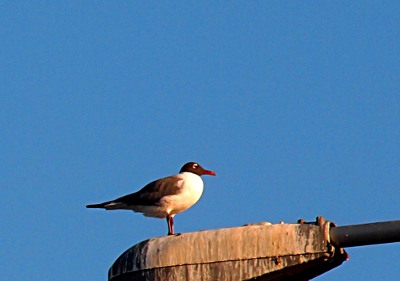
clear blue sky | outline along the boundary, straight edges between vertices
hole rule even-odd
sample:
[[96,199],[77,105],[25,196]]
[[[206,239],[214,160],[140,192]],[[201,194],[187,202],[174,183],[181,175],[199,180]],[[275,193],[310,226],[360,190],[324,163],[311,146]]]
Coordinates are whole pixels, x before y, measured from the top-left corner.
[[[300,217],[310,221],[321,215],[341,225],[400,219],[400,1],[243,1],[239,2],[191,1],[64,1],[5,1],[0,4],[0,110],[1,256],[0,271],[4,280],[106,280],[109,267],[123,251],[142,240],[167,234],[166,222],[125,211],[87,210],[84,205],[115,198],[135,191],[154,179],[176,173],[185,162],[196,161],[217,173],[217,177],[204,177],[206,187],[203,197],[194,207],[176,217],[176,232],[186,232],[236,226],[254,222],[296,222]],[[315,280],[396,280],[400,274],[400,244],[349,248],[350,261]]]

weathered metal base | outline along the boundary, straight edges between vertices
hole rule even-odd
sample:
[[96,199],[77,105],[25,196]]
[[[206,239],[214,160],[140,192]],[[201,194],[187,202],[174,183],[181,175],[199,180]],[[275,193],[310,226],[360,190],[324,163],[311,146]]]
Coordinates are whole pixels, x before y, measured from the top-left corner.
[[142,242],[129,249],[119,257],[109,270],[109,281],[129,281],[133,280],[142,281],[180,281],[201,280],[205,281],[228,280],[309,280],[339,265],[347,259],[347,254],[343,249],[332,246],[329,241],[329,229],[332,224],[319,217],[316,223],[305,223],[301,220],[296,224],[278,224],[272,225],[268,223],[253,224],[240,227],[211,230],[183,234],[179,236],[170,236],[151,239]]

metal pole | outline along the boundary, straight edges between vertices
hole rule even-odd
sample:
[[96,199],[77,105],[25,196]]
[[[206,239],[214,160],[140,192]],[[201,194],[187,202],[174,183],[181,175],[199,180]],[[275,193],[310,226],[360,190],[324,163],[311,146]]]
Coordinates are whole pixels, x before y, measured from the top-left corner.
[[330,237],[331,243],[339,247],[349,247],[362,246],[366,245],[387,243],[400,242],[400,220],[392,221],[365,224],[334,227],[330,228]]

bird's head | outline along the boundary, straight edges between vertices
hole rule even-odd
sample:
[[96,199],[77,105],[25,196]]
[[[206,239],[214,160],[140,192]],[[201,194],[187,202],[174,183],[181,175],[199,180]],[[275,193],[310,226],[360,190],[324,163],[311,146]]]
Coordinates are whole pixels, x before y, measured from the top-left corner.
[[205,175],[207,175],[216,176],[215,172],[208,170],[204,169],[201,165],[195,162],[188,162],[181,168],[180,173],[185,172],[190,172],[200,176]]

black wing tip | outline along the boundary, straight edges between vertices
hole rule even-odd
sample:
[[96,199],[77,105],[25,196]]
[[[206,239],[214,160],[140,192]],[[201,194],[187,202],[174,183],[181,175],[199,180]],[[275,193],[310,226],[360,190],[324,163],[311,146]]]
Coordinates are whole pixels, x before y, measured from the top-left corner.
[[86,205],[86,208],[104,208],[104,204],[88,204],[90,205]]

